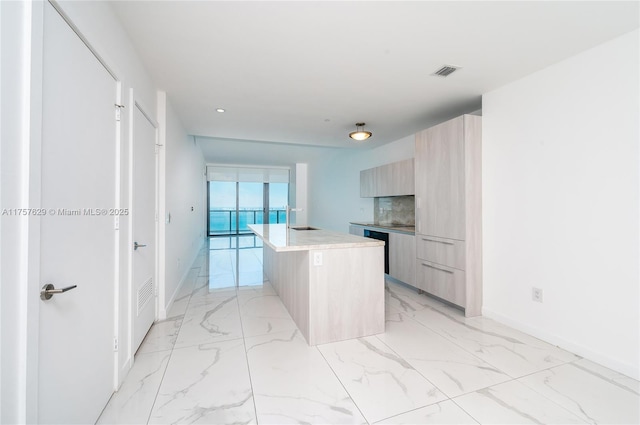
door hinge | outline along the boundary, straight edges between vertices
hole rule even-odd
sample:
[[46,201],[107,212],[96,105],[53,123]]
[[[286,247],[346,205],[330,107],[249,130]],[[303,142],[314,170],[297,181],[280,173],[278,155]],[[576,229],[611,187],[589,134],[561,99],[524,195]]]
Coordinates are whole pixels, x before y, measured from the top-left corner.
[[115,230],[119,230],[119,225],[120,223],[119,224],[120,219],[119,221],[119,216],[115,216],[114,219],[114,228]]
[[114,105],[116,106],[115,113],[115,117],[116,121],[120,121],[121,119],[121,109],[126,107],[124,105],[116,104]]
[[114,345],[113,346],[114,352],[117,352],[118,350],[118,338],[114,336],[113,341]]

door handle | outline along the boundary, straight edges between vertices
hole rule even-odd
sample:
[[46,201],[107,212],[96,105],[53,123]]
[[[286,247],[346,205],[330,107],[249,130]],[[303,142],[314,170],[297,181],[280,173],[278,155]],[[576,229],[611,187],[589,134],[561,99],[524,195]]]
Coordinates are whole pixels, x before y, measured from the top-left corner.
[[138,244],[138,242],[134,242],[134,250],[138,250],[136,249],[140,248],[148,246],[145,244]]
[[45,284],[40,292],[40,296],[41,300],[47,300],[52,299],[53,295],[63,293],[68,291],[77,287],[77,285],[74,285],[59,289],[55,289],[55,286],[52,284]]

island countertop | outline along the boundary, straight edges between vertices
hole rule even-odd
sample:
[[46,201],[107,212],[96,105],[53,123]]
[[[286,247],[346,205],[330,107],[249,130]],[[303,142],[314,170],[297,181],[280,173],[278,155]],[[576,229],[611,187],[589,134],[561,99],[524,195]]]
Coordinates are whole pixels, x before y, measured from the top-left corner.
[[296,227],[304,227],[302,226],[292,226],[288,230],[285,224],[253,224],[248,226],[263,242],[277,252],[286,251],[300,251],[318,249],[349,248],[352,247],[371,247],[384,245],[383,241],[347,234],[320,229],[310,230],[295,230]]

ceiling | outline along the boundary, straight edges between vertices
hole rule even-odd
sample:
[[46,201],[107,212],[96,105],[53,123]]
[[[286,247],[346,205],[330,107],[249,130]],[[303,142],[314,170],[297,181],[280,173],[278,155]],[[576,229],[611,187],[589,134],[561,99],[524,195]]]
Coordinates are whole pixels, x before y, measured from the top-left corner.
[[[638,27],[639,2],[547,1],[519,2],[353,1],[241,2],[231,1],[115,1],[111,3],[156,85],[165,92],[188,132],[198,138],[209,162],[227,154],[231,162],[256,141],[271,142],[263,147],[275,153],[298,145],[327,147],[368,148],[391,142],[454,116],[481,109],[481,95]],[[358,145],[347,137],[357,122],[363,122],[374,137]],[[430,75],[444,64],[462,67],[447,78]],[[215,108],[223,108],[227,111],[219,114]]]

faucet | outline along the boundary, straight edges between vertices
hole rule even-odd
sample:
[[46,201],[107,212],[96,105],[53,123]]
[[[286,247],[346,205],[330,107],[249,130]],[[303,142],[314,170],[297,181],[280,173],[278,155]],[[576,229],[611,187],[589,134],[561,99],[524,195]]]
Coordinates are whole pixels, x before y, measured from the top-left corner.
[[299,211],[303,211],[303,208],[292,208],[288,205],[286,205],[286,228],[289,229],[290,227],[290,213],[293,212]]

